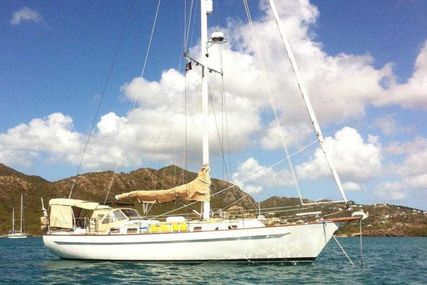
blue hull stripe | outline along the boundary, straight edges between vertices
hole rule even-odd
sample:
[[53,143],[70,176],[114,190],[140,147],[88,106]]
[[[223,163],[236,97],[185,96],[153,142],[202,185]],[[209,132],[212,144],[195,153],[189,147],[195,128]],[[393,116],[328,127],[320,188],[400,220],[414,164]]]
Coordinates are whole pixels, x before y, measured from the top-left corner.
[[290,232],[282,234],[260,235],[256,236],[234,237],[221,238],[201,239],[182,240],[168,241],[151,241],[137,242],[139,241],[131,242],[77,242],[59,241],[55,241],[56,244],[61,245],[102,245],[100,246],[106,245],[110,246],[115,245],[126,245],[149,244],[168,244],[175,243],[173,244],[182,243],[188,243],[211,242],[215,242],[234,241],[249,240],[272,239],[276,239],[290,234]]

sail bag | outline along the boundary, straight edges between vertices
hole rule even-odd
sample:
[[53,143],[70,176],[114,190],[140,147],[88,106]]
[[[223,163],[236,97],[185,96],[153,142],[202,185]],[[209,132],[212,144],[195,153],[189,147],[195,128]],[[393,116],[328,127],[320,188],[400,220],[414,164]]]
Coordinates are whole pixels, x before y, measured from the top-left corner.
[[209,201],[210,197],[210,187],[211,183],[210,174],[210,169],[208,165],[204,165],[199,172],[197,178],[190,182],[189,183],[165,190],[140,190],[124,193],[116,196],[116,200],[122,200],[134,198],[141,202],[148,203],[160,203],[171,202],[179,198],[179,199],[187,201],[198,201],[205,202]]

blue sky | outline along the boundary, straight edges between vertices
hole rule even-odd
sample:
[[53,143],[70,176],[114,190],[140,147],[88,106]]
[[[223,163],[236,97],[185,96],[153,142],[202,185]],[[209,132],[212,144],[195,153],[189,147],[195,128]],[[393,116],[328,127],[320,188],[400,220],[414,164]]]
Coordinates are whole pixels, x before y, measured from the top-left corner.
[[[378,68],[389,62],[394,63],[394,71],[400,82],[405,82],[412,74],[415,60],[418,55],[427,36],[426,26],[427,21],[424,16],[427,6],[426,1],[389,1],[386,5],[380,1],[369,1],[362,3],[355,1],[348,1],[344,3],[334,2],[319,7],[322,16],[317,21],[319,39],[324,45],[325,50],[330,54],[336,54],[341,52],[358,54],[363,53],[372,54],[375,59],[374,66]],[[327,4],[320,1],[312,1],[315,5]]]
[[[350,199],[365,203],[389,202],[427,209],[427,142],[426,137],[427,83],[427,3],[423,1],[302,1],[276,1],[323,130]],[[0,80],[1,111],[0,132],[0,162],[25,173],[39,175],[51,181],[75,175],[86,137],[91,126],[130,7],[131,1],[76,1],[72,2],[10,1],[4,4],[1,11]],[[160,167],[174,163],[183,166],[183,86],[184,81],[182,52],[184,11],[184,1],[163,1],[144,78],[140,78],[157,2],[153,1],[135,1],[97,120],[97,125],[82,172],[113,169],[118,157],[122,157],[120,170],[127,171],[142,167]],[[288,170],[278,167],[268,168],[284,157],[266,93],[265,76],[257,64],[256,44],[251,35],[241,1],[214,1],[215,13],[209,17],[209,24],[225,32],[230,41],[223,49],[226,94],[228,110],[233,180],[260,200],[272,195],[295,196]],[[291,71],[268,8],[263,1],[249,1],[262,56],[267,67],[282,126],[286,134],[291,154],[312,142],[314,137]],[[295,168],[304,196],[313,199],[338,198],[328,171],[312,169],[325,166],[314,145],[303,157],[296,156]],[[198,92],[199,71],[195,69],[187,75],[189,138],[189,149],[197,154],[189,154],[189,169],[195,171],[200,167],[199,107]],[[211,115],[212,164],[214,177],[222,177],[220,152],[214,119]],[[212,86],[215,108],[220,122],[219,77],[212,77]],[[190,33],[189,52],[198,57],[199,28]],[[212,49],[211,64],[218,66],[218,51]],[[256,171],[263,173],[262,177],[248,179]],[[138,107],[132,111],[132,102],[136,98]]]

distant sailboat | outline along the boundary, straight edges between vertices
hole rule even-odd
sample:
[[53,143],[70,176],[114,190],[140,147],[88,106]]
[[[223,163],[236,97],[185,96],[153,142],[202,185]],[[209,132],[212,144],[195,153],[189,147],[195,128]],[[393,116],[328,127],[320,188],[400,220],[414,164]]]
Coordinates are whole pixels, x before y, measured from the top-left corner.
[[20,229],[19,231],[15,231],[15,212],[13,207],[12,222],[12,229],[9,233],[7,237],[10,238],[26,238],[28,237],[26,233],[23,233],[23,196],[21,193],[21,214],[20,225]]

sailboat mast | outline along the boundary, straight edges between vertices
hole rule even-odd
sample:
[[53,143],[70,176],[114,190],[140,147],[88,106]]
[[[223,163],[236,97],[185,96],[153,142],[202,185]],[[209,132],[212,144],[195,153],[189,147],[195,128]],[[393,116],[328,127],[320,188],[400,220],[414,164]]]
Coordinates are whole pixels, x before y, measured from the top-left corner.
[[14,228],[15,222],[14,211],[14,207],[13,209],[12,220],[12,232],[16,231],[15,230]]
[[23,196],[21,193],[21,213],[20,228],[20,233],[22,233],[23,219]]
[[207,70],[208,58],[208,50],[207,45],[208,41],[207,34],[207,20],[206,5],[207,0],[201,0],[201,47],[202,59],[201,61],[203,65],[202,70],[202,100],[203,122],[203,164],[208,166],[209,162],[209,141],[208,137],[209,133],[208,122],[208,74]]
[[270,5],[276,22],[287,53],[292,67],[298,83],[298,85],[305,103],[307,109],[318,139],[319,143],[330,168],[338,188],[343,198],[345,203],[347,203],[347,199],[340,179],[338,175],[334,165],[326,150],[324,146],[324,139],[319,125],[315,114],[313,109],[306,89],[301,76],[295,59],[291,48],[288,40],[282,27],[282,24],[275,5],[274,0],[269,0]]
[[[208,51],[207,20],[207,16],[211,9],[207,9],[208,4],[212,8],[212,0],[201,0],[201,53],[202,57],[201,62],[203,66],[202,69],[202,101],[203,123],[203,165],[209,165],[209,118],[208,109],[209,105],[208,88],[208,74],[207,70],[208,60]],[[205,201],[203,208],[203,220],[209,220],[210,205],[210,201]]]

